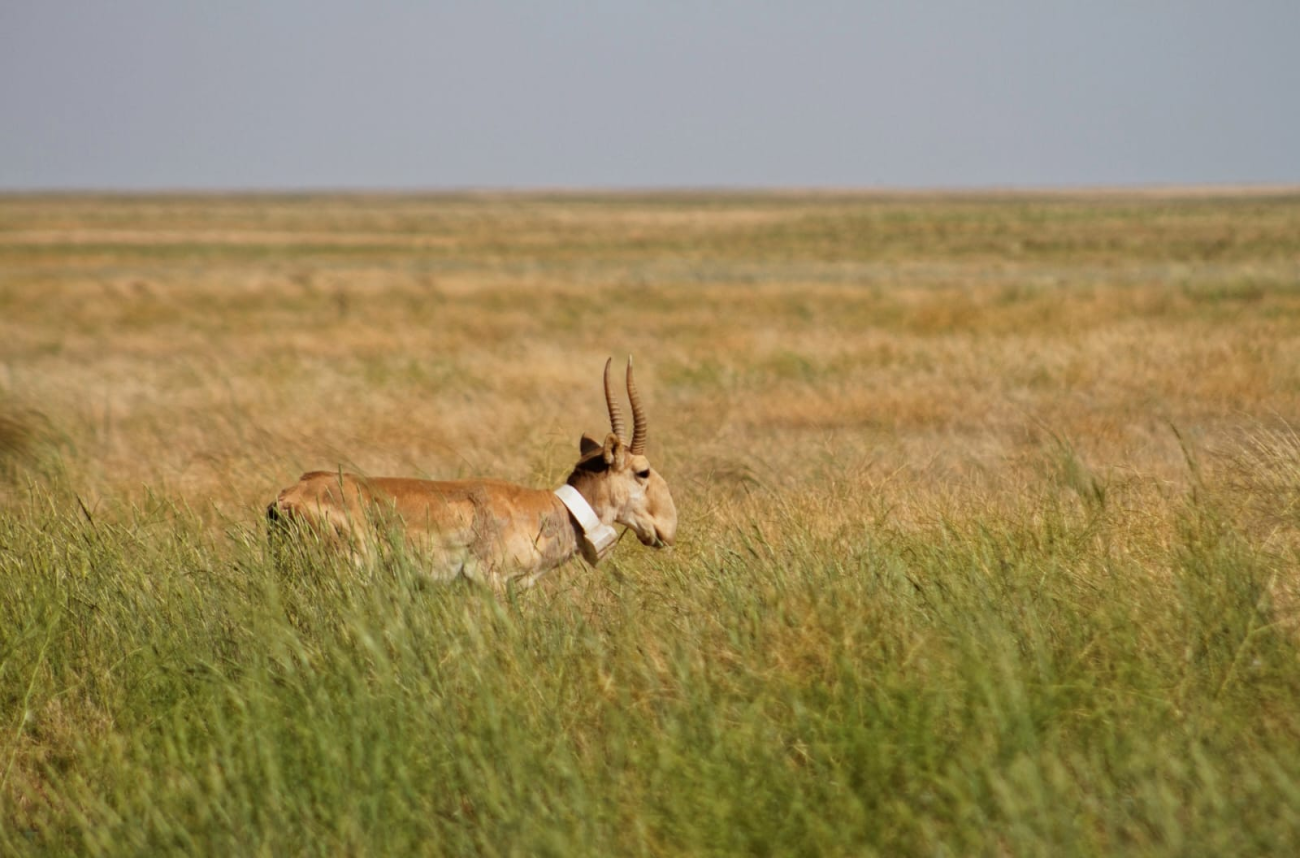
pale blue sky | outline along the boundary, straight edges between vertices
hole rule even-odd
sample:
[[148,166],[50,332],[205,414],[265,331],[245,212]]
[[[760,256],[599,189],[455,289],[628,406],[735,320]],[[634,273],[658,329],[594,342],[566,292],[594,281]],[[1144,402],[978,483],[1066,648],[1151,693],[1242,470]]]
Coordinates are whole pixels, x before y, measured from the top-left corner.
[[413,2],[126,0],[0,0],[0,189],[431,189],[473,187],[958,187],[1300,182],[1300,0],[1150,2],[695,2]]

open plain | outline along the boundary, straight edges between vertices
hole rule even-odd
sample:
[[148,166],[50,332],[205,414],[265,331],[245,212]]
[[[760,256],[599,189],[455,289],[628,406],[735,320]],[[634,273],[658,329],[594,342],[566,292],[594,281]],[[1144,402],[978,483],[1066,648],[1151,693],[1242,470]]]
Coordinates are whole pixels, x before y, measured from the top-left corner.
[[[0,196],[0,853],[93,855],[1296,854],[1300,839],[1300,191],[1242,189],[979,194],[793,193]],[[273,563],[260,516],[277,491],[310,469],[440,478],[486,476],[555,487],[576,460],[580,433],[607,431],[600,370],[632,353],[649,419],[649,457],[671,486],[680,516],[676,548],[656,553],[627,538],[598,569],[572,562],[523,595],[428,583],[398,543],[365,569],[311,546]]]

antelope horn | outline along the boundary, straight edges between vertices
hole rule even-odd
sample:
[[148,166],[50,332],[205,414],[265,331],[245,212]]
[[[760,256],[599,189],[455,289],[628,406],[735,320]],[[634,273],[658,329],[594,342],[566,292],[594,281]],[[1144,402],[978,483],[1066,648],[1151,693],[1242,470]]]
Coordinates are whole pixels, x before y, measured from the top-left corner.
[[646,440],[646,420],[640,399],[634,381],[632,359],[630,355],[627,364],[626,384],[633,417],[633,434],[629,449],[633,455],[644,455]]
[[623,416],[615,394],[611,386],[610,373],[612,362],[612,357],[607,360],[604,371],[604,391],[610,418],[612,432],[621,439],[626,437],[626,429]]

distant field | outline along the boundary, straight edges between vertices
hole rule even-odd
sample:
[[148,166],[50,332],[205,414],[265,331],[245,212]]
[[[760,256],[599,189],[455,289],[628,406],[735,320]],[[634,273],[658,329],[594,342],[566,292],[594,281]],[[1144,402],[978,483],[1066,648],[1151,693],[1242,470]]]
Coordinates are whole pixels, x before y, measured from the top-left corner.
[[[0,638],[0,851],[36,854],[1059,854],[1289,854],[1300,839],[1300,191],[956,194],[749,193],[258,196],[0,196]],[[628,539],[598,571],[574,563],[513,602],[460,587],[425,587],[399,549],[382,568],[359,571],[328,557],[303,556],[288,574],[267,560],[259,516],[276,491],[310,468],[440,477],[483,475],[548,487],[564,479],[582,433],[607,429],[599,376],[606,357],[633,354],[649,415],[649,456],[672,486],[681,517],[676,550],[653,554]]]

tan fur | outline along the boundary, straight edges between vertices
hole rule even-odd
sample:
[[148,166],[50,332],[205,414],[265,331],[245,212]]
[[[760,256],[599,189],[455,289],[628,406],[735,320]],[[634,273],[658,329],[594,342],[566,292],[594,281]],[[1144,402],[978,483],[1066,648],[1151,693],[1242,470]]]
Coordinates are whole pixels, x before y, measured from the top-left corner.
[[[370,478],[348,473],[317,471],[304,474],[297,483],[283,490],[268,509],[268,517],[276,523],[301,525],[325,538],[345,546],[363,556],[372,551],[376,541],[396,529],[419,557],[427,558],[433,577],[446,580],[462,576],[499,587],[518,578],[529,585],[582,550],[581,531],[562,502],[550,490],[529,488],[497,480],[438,481],[387,477]],[[629,360],[628,379],[637,427],[631,447],[613,432],[601,443],[585,434],[580,443],[581,457],[566,481],[583,495],[603,524],[624,524],[646,545],[656,547],[674,544],[677,513],[667,484],[642,454],[631,450],[644,447],[644,419],[634,387]],[[615,430],[622,430],[621,417],[609,388],[609,362],[605,369],[607,402]],[[583,554],[594,565],[596,558]]]

